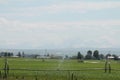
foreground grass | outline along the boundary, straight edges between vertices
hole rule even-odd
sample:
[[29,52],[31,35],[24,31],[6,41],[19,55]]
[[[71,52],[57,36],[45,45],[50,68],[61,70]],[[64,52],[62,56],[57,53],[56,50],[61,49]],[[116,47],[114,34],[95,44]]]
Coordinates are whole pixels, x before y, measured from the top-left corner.
[[[120,71],[118,71],[120,68],[120,62],[116,61],[111,61],[111,65],[112,69],[116,69],[117,70],[112,70],[112,73],[104,73],[104,66],[105,62],[103,59],[102,61],[92,60],[85,61],[84,63],[78,63],[77,60],[64,60],[50,59],[46,59],[44,62],[40,59],[33,59],[13,58],[9,58],[8,61],[10,69],[27,69],[32,70],[34,71],[18,70],[11,70],[9,71],[9,75],[8,80],[17,80],[15,79],[22,80],[20,79],[25,80],[107,80],[105,79],[113,80],[119,80],[120,78]],[[3,69],[4,65],[4,59],[2,58],[0,58],[0,68]],[[2,71],[2,75],[4,72],[5,71]],[[41,71],[38,71],[39,70]],[[44,71],[45,70],[47,71]]]

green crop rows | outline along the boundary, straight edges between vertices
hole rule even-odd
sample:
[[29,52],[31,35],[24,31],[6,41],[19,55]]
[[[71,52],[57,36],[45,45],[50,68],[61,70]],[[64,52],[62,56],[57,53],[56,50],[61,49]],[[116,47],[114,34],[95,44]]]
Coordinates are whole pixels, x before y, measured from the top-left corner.
[[[105,73],[104,70],[105,61],[103,60],[87,60],[83,62],[85,63],[81,63],[76,60],[70,60],[52,59],[45,59],[45,61],[43,61],[40,59],[36,59],[18,58],[8,58],[9,70],[10,68],[7,80],[39,80],[108,80],[106,79],[113,80],[119,80],[120,78],[120,61],[111,61],[111,66],[112,70],[111,73]],[[4,58],[0,58],[0,64],[1,74],[0,76],[1,80],[2,80],[4,73],[4,69],[3,71],[4,65]]]

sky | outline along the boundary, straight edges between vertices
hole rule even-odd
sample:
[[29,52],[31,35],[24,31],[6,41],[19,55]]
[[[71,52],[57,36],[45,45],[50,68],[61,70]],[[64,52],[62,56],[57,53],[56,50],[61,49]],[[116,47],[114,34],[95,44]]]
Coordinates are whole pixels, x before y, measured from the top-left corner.
[[72,48],[120,48],[120,35],[119,37],[120,29],[120,0],[0,0],[0,49],[51,49]]

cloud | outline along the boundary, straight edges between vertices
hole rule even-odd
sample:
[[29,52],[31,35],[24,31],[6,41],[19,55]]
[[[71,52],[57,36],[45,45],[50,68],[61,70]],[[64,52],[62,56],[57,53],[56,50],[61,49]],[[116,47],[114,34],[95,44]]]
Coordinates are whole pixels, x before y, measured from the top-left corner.
[[[97,10],[104,9],[113,8],[117,8],[118,7],[119,9],[120,5],[120,2],[109,1],[103,2],[85,2],[81,1],[83,2],[79,1],[71,1],[73,2],[68,2],[64,3],[60,2],[62,3],[57,3],[49,5],[44,5],[46,6],[42,5],[44,6],[36,6],[28,7],[30,6],[23,8],[20,9],[31,10],[29,11],[33,10],[34,12],[34,10],[47,11],[57,11],[72,10]],[[16,11],[16,8],[13,8],[13,11],[15,9]]]
[[57,3],[53,3],[49,5],[32,6],[20,7],[13,7],[15,6],[7,8],[12,12],[14,13],[10,13],[0,14],[4,16],[5,15],[9,15],[16,16],[14,15],[19,16],[17,15],[22,16],[40,16],[41,14],[48,13],[53,14],[60,13],[68,11],[69,13],[69,11],[72,12],[87,13],[87,12],[92,10],[92,11],[96,10],[94,11],[109,9],[120,8],[120,2],[109,1],[99,2],[92,2],[76,1],[71,1],[73,2],[68,2],[62,3],[64,2]]
[[5,4],[9,2],[6,0],[0,0],[0,4]]
[[[54,1],[47,4],[47,2],[41,5],[40,4],[34,5],[32,4],[36,4],[37,0],[34,3],[34,0],[28,1],[30,0],[23,1],[25,0],[19,0],[15,1],[9,0],[5,2],[1,2],[0,3],[5,3],[5,5],[3,4],[1,9],[0,18],[0,37],[1,35],[0,44],[0,48],[5,47],[10,48],[8,47],[19,48],[59,48],[70,48],[91,47],[115,47],[120,45],[120,38],[118,34],[119,34],[120,30],[119,25],[120,27],[120,22],[119,17],[116,19],[109,19],[109,18],[113,18],[115,16],[113,12],[112,14],[111,12],[112,16],[106,19],[94,19],[94,21],[91,17],[90,20],[86,20],[88,19],[87,15],[91,16],[95,14],[94,13],[95,11],[98,16],[99,15],[99,11],[103,13],[103,15],[105,10],[109,10],[113,11],[113,9],[117,9],[116,10],[120,8],[120,2],[118,1],[102,1],[98,2],[90,1],[89,2],[85,1],[81,1],[77,0],[73,1]],[[69,17],[74,20],[69,20],[68,16],[62,19],[68,18],[67,19],[67,21],[61,21],[63,20],[57,21],[49,20],[48,18],[56,18],[60,19],[61,15],[63,17],[70,13]],[[81,13],[85,15],[82,20],[76,20],[78,19],[75,15],[77,14],[78,16],[82,14],[78,14]],[[31,19],[31,20],[27,22],[21,21],[25,19]],[[25,6],[22,5],[22,2],[24,2]],[[41,18],[41,21],[39,21],[39,18]],[[110,11],[106,12],[109,13],[109,12]],[[89,13],[90,10],[90,15]],[[71,15],[73,14],[74,16]]]
[[[0,18],[0,36],[2,36],[0,43],[1,45],[5,44],[6,46],[21,47],[25,44],[27,45],[23,47],[36,48],[43,48],[47,47],[52,48],[55,48],[59,46],[61,48],[65,48],[70,47],[74,48],[79,47],[90,47],[107,47],[118,46],[120,43],[120,38],[118,35],[120,31],[119,25],[120,25],[119,20],[112,20],[104,21],[106,20],[90,21],[86,21],[68,22],[32,22],[28,23],[19,21],[14,21],[3,18]],[[52,47],[51,46],[52,44]]]
[[107,28],[107,26],[120,26],[120,20],[91,20],[81,21],[77,21],[67,22],[69,21],[63,22],[46,22],[48,21],[44,22],[32,22],[28,23],[26,22],[25,24],[25,22],[10,20],[4,18],[0,18],[0,24],[2,28],[4,25],[4,29],[5,27],[11,29],[12,28],[13,29],[22,30],[26,29],[24,30],[30,29],[28,30],[33,29],[33,30],[36,29],[40,29],[53,30],[53,31],[57,29],[60,30],[64,29],[64,30],[69,28],[73,28],[71,27],[76,28],[74,27],[78,28],[84,27],[87,26],[97,26],[95,27],[99,26]]

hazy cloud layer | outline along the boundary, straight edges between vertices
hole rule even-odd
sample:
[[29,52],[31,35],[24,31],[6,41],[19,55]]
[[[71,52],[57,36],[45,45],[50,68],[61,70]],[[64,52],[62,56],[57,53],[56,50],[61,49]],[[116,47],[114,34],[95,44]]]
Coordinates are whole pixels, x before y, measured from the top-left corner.
[[120,2],[116,0],[116,1],[109,0],[100,1],[96,1],[90,0],[92,1],[74,0],[76,1],[69,0],[71,1],[65,0],[57,0],[59,1],[53,0],[42,1],[32,0],[16,0],[18,1],[12,0],[1,0],[0,3],[0,38],[1,36],[0,43],[0,48],[28,48],[32,49],[49,48],[79,48],[83,47],[110,48],[108,47],[119,48],[120,46],[120,39],[119,35],[120,29],[120,19],[119,15],[120,11],[119,10],[120,6]]

